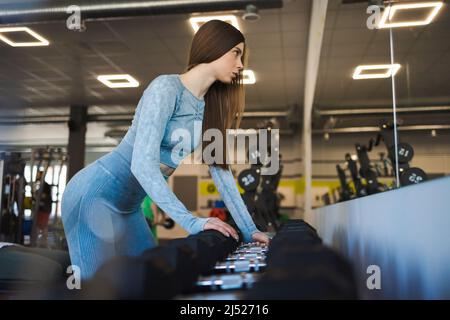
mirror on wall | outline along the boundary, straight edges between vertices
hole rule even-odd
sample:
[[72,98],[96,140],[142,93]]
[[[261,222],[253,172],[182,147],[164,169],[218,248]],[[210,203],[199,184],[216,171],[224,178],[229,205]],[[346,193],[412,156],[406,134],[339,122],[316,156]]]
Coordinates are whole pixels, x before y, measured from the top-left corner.
[[329,1],[327,11],[313,111],[313,143],[312,168],[313,208],[353,199],[419,183],[446,175],[450,172],[450,98],[448,65],[450,61],[450,15],[447,4],[442,1]]
[[389,31],[391,38],[392,47],[391,51],[392,59],[399,69],[394,78],[393,85],[393,90],[395,106],[396,132],[394,139],[394,149],[398,151],[393,159],[399,177],[397,187],[407,186],[444,176],[449,173],[450,145],[450,93],[448,68],[450,61],[450,46],[448,42],[450,34],[450,15],[448,5],[443,1],[423,1],[414,3],[408,2],[391,3],[385,7],[386,25],[390,27]]
[[389,31],[378,29],[373,26],[371,11],[366,1],[354,3],[343,1],[329,1],[328,5],[313,112],[313,164],[313,207],[318,207],[383,191],[392,187],[392,171],[388,163],[388,149],[383,143],[375,144],[382,125],[389,125],[393,123],[391,79],[386,75],[389,71],[383,68],[391,63]]

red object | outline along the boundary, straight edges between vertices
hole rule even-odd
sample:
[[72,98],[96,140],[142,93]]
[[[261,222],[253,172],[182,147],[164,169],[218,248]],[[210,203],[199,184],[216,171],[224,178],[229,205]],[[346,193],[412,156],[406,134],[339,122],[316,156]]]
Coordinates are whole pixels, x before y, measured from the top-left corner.
[[44,229],[48,224],[50,215],[50,212],[39,211],[37,215],[37,225],[40,229]]
[[216,217],[223,221],[226,221],[227,219],[227,215],[224,209],[222,208],[213,208],[210,212],[209,216],[212,217]]

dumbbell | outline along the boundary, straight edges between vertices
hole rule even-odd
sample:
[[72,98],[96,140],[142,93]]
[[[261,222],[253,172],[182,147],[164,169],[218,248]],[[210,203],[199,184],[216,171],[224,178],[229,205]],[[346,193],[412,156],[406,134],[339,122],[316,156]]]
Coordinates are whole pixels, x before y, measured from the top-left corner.
[[227,261],[244,260],[264,260],[265,258],[265,254],[259,253],[245,253],[243,254],[230,254],[226,259]]
[[268,266],[263,278],[257,283],[245,298],[246,299],[323,299],[357,299],[357,289],[352,267],[346,259],[332,250],[322,245],[310,246],[292,245],[279,248],[270,251],[271,255],[267,256],[268,262]]
[[271,241],[271,250],[267,252],[267,256],[273,253],[272,251],[275,251],[281,248],[288,246],[295,245],[293,244],[307,246],[318,245],[322,243],[322,240],[317,236],[312,235],[307,233],[297,232],[288,232],[290,233],[277,234]]
[[293,244],[290,246],[284,246],[271,251],[267,258],[267,264],[272,268],[279,268],[291,269],[299,271],[305,268],[312,268],[324,266],[330,266],[337,270],[339,274],[341,274],[349,280],[352,274],[352,267],[344,257],[335,251],[323,245],[306,246]]
[[151,249],[144,251],[140,256],[141,259],[148,261],[153,261],[157,264],[164,263],[164,264],[168,262],[173,271],[173,276],[177,279],[177,283],[180,285],[179,292],[185,292],[191,289],[194,285],[196,280],[200,274],[200,271],[198,257],[193,250],[185,246],[176,247],[172,246],[158,246]]
[[216,262],[222,260],[228,256],[237,246],[236,240],[226,237],[219,232],[214,230],[207,230],[194,235],[188,236],[190,237],[171,240],[167,244],[172,246],[187,245],[191,247],[195,251],[199,254],[201,260],[212,261]]
[[280,231],[291,229],[304,228],[315,234],[317,234],[317,232],[315,228],[314,228],[303,220],[301,219],[291,219],[293,220],[288,220],[284,222],[283,223],[280,227]]
[[248,292],[246,292],[242,299],[249,300],[282,299],[321,299],[357,299],[358,297],[355,283],[343,280],[342,275],[338,274],[334,269],[326,266],[319,266],[319,267],[300,270],[279,268],[273,268],[265,273],[262,278],[254,283]]
[[198,289],[205,289],[214,291],[219,290],[232,290],[250,288],[252,287],[259,277],[257,274],[241,273],[242,274],[219,275],[215,275],[206,277],[202,277],[198,280],[196,284]]
[[218,231],[214,230],[206,230],[208,231],[203,231],[197,234],[188,236],[188,238],[199,239],[205,242],[209,245],[210,249],[210,255],[215,257],[216,261],[224,260],[228,255],[230,253],[237,247],[238,243],[234,238],[230,237],[226,237]]
[[[171,247],[167,246],[159,246],[145,251],[137,257],[127,257],[121,256],[115,257],[102,265],[91,279],[82,281],[83,290],[68,290],[65,284],[49,284],[45,286],[34,286],[38,291],[29,290],[29,296],[22,298],[41,299],[54,299],[75,300],[98,299],[104,300],[117,299],[170,299],[181,293],[190,291],[194,286],[199,276],[198,259],[193,250],[186,246]],[[211,269],[216,262],[214,261],[210,267]]]
[[267,247],[261,247],[257,246],[259,247],[245,247],[236,249],[234,253],[237,254],[250,254],[254,253],[259,254],[263,254],[267,252],[268,251]]
[[215,254],[211,254],[211,247],[209,243],[203,240],[195,238],[179,238],[168,241],[165,245],[168,246],[183,248],[186,248],[186,250],[192,250],[197,258],[199,271],[202,274],[206,273],[213,269],[214,266],[219,259]]
[[120,256],[112,259],[101,266],[89,281],[85,282],[82,292],[82,299],[120,300],[125,299],[171,299],[180,293],[180,283],[175,274],[175,270],[169,261],[162,259],[143,259],[139,257],[130,257]]
[[235,261],[230,261],[220,262],[216,264],[214,270],[220,272],[232,273],[249,272],[253,271],[254,272],[258,272],[264,270],[267,266],[265,261],[255,260],[237,260]]
[[172,229],[175,225],[175,223],[173,219],[169,218],[168,218],[166,219],[165,219],[161,225],[166,229]]
[[268,246],[265,244],[249,243],[245,243],[247,244],[241,244],[238,248],[238,249],[240,248],[244,248],[261,247],[265,248]]
[[175,221],[172,219],[164,215],[162,220],[162,222],[160,217],[159,221],[156,222],[148,220],[151,225],[154,226],[161,226],[165,228],[166,229],[170,229],[174,228],[175,224]]
[[199,233],[193,237],[207,238],[213,241],[224,249],[227,253],[227,254],[231,252],[237,248],[239,243],[239,241],[238,241],[231,236],[227,237],[225,236],[220,232],[216,230],[208,230]]

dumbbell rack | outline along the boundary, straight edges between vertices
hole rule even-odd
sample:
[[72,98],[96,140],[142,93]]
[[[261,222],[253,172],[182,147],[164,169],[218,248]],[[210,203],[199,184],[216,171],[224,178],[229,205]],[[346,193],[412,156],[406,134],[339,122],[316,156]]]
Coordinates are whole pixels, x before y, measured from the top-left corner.
[[225,260],[217,263],[214,268],[213,274],[200,276],[195,286],[196,293],[182,297],[185,299],[213,299],[227,297],[227,299],[239,299],[239,296],[246,290],[252,288],[253,284],[260,279],[266,267],[266,254],[268,251],[268,246],[253,243],[242,244],[227,256]]
[[356,285],[351,267],[345,259],[334,251],[323,244],[315,229],[301,220],[292,220],[285,223],[270,242],[270,248],[253,244],[240,245],[222,261],[215,264],[214,273],[206,276],[200,276],[196,283],[195,288],[199,293],[183,297],[183,299],[212,299],[235,300],[287,299],[357,299]]
[[267,246],[254,243],[240,245],[233,239],[213,230],[204,231],[186,238],[174,239],[163,245],[145,251],[137,257],[119,256],[107,262],[99,268],[93,278],[83,283],[83,290],[77,291],[53,288],[47,288],[42,292],[33,294],[33,298],[84,299],[179,299],[187,300],[210,299],[239,300],[315,298],[356,298],[356,292],[351,269],[347,261],[325,246],[313,227],[301,220],[292,220],[285,223],[270,242],[270,251]]

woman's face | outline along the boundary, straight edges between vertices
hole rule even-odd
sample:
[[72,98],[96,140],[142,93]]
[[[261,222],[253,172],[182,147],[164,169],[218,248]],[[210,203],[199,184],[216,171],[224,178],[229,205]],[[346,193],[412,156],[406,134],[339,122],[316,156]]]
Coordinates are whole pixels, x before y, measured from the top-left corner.
[[244,44],[245,43],[241,42],[226,53],[221,57],[213,62],[214,68],[216,72],[217,81],[218,80],[224,83],[231,83],[238,75],[239,71],[243,69],[242,56],[244,48]]

